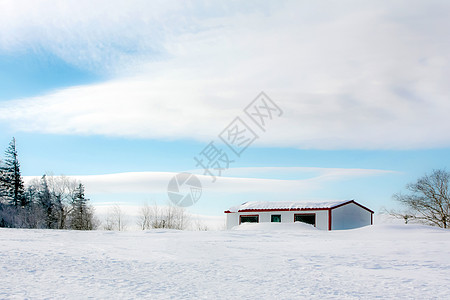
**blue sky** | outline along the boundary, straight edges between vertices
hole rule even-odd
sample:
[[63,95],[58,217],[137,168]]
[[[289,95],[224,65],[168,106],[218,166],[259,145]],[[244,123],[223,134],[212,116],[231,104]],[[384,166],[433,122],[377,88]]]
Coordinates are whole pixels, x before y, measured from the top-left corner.
[[266,132],[258,131],[259,139],[237,158],[215,183],[201,176],[204,192],[198,203],[188,209],[193,213],[219,215],[228,207],[250,200],[305,200],[354,199],[377,211],[384,207],[396,207],[391,194],[404,190],[404,185],[429,171],[450,166],[450,124],[448,117],[450,32],[449,4],[441,1],[407,1],[367,3],[343,0],[338,7],[331,2],[268,1],[223,2],[127,1],[67,1],[63,3],[33,2],[20,6],[11,0],[0,3],[0,145],[6,148],[12,136],[16,136],[23,175],[39,176],[46,172],[76,176],[86,184],[88,195],[96,205],[111,203],[141,205],[144,201],[165,204],[168,179],[176,173],[186,171],[202,174],[193,160],[211,141],[226,149],[217,136],[237,116],[244,116],[243,109],[263,90],[283,111],[282,116],[271,121]]

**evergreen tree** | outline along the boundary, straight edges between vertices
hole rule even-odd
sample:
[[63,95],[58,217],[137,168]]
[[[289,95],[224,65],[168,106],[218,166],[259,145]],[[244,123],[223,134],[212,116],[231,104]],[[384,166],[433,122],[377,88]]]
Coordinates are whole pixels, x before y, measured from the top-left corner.
[[80,183],[76,189],[74,197],[72,204],[71,221],[71,228],[78,230],[92,230],[94,226],[93,223],[93,214],[92,209],[88,203],[89,199],[85,198],[84,190],[84,186]]
[[41,179],[40,188],[37,198],[38,198],[39,203],[42,207],[43,211],[45,215],[45,223],[47,228],[55,228],[58,222],[57,216],[55,216],[55,207],[50,190],[48,186],[46,175],[43,175]]
[[5,204],[7,203],[6,196],[7,195],[6,190],[5,180],[4,178],[3,165],[0,157],[0,204]]
[[3,165],[1,169],[2,171],[1,181],[2,185],[1,189],[3,193],[5,198],[12,204],[17,207],[19,205],[23,207],[27,205],[27,200],[24,194],[24,183],[21,175],[20,168],[20,164],[18,160],[18,156],[16,148],[16,142],[14,137],[5,152],[5,160]]

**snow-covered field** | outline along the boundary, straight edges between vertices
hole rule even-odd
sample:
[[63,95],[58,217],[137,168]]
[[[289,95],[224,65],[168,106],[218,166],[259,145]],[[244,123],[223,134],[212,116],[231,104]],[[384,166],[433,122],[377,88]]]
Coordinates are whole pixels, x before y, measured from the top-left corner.
[[63,298],[78,299],[94,298],[123,299],[141,298],[152,299],[292,299],[296,298],[369,299],[377,298],[388,299],[449,299],[450,289],[450,231],[415,225],[378,225],[354,230],[329,232],[317,230],[306,225],[256,224],[242,227],[238,230],[199,232],[161,230],[126,232],[93,231],[89,232],[41,230],[0,229],[0,265],[1,273],[0,298],[23,299]]

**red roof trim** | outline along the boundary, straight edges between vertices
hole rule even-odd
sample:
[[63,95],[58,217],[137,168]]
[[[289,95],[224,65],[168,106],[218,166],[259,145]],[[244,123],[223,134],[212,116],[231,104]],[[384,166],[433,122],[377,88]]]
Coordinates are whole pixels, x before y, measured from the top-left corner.
[[330,208],[330,209],[334,209],[348,204],[352,203],[368,211],[373,214],[375,212],[366,207],[358,203],[353,200],[349,200],[351,201],[348,201],[344,203],[340,204]]
[[[289,208],[269,209],[244,209],[236,211],[238,212],[259,212],[280,211],[312,211],[323,210],[327,210],[331,212],[332,209],[338,208],[345,205],[352,203],[372,213],[373,214],[374,212],[368,208],[358,203],[353,200],[349,200],[349,201],[342,203],[332,207],[326,208]],[[226,213],[236,213],[229,210],[227,210],[223,212]]]
[[[285,208],[281,209],[246,209],[238,210],[238,212],[259,212],[276,211],[310,211],[323,210],[327,210],[330,208]],[[227,214],[227,211],[226,212]]]

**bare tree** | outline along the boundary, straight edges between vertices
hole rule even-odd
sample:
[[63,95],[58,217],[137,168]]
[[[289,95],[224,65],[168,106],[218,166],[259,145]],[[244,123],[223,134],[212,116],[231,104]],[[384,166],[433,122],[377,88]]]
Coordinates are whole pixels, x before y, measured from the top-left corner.
[[108,210],[105,222],[104,229],[107,230],[111,230],[124,231],[126,228],[127,222],[126,222],[124,214],[122,210],[118,204],[116,204],[109,208]]
[[[94,209],[90,204],[89,199],[84,198],[84,186],[77,180],[64,176],[43,175],[40,179],[35,178],[28,183],[25,195],[30,203],[28,211],[33,214],[35,218],[27,218],[33,228],[37,228],[41,227],[45,228],[62,229],[94,229],[98,227],[98,219],[95,218]],[[39,215],[44,221],[44,225],[40,224],[36,218]],[[40,208],[41,212],[36,211]],[[80,190],[81,186],[83,191]]]
[[103,229],[108,231],[112,231],[115,230],[114,224],[112,218],[111,219],[110,215],[107,215],[105,219],[105,221],[103,225]]
[[198,219],[197,219],[195,223],[195,227],[194,229],[198,231],[208,231],[209,229],[208,225],[207,225],[203,222]]
[[139,227],[143,230],[147,230],[152,228],[151,223],[152,210],[148,205],[146,202],[140,209],[140,214],[139,214],[137,223]]
[[47,179],[48,187],[54,198],[54,211],[57,216],[58,222],[57,228],[61,229],[65,229],[68,227],[67,220],[73,209],[72,202],[76,197],[75,195],[79,182],[76,180],[67,177],[63,175],[57,176],[47,175]]
[[400,193],[393,196],[394,199],[406,207],[406,212],[402,213],[391,213],[395,216],[404,218],[406,223],[410,220],[414,220],[426,224],[443,228],[448,228],[450,225],[450,204],[449,185],[450,173],[443,170],[435,170],[430,174],[419,178],[415,183],[411,183],[406,186],[407,190],[411,193],[405,195]]
[[73,207],[72,203],[75,198],[75,193],[80,182],[74,179],[69,178],[63,175],[55,176],[51,175],[45,175],[40,179],[33,179],[28,185],[29,191],[35,191],[36,195],[34,198],[44,207],[47,220],[55,220],[50,222],[52,225],[48,224],[47,228],[66,229],[71,225],[68,222],[68,218],[72,212]]
[[161,206],[155,204],[152,206],[145,205],[141,208],[140,215],[138,221],[139,226],[144,230],[154,228],[163,228],[183,230],[187,228],[189,224],[190,220],[185,208],[173,205]]
[[13,205],[4,204],[0,203],[0,227],[25,228],[47,228],[45,220],[45,214],[40,205],[34,203],[30,203],[27,207],[17,207]]

